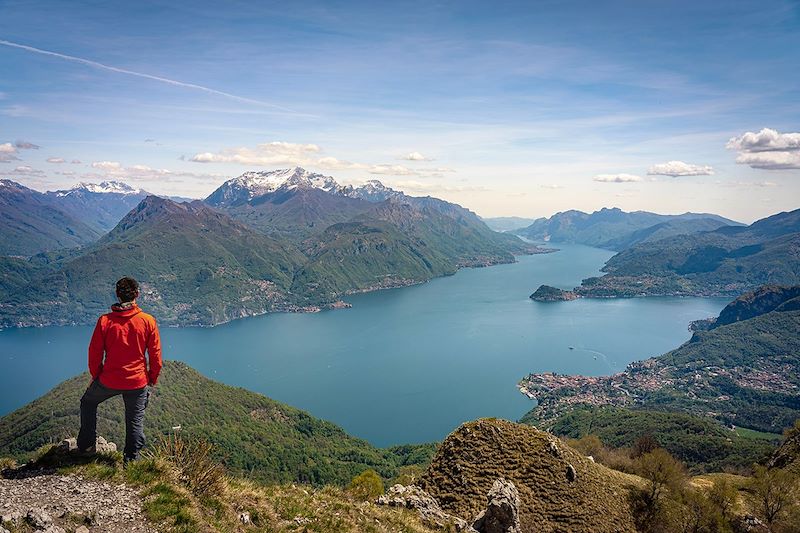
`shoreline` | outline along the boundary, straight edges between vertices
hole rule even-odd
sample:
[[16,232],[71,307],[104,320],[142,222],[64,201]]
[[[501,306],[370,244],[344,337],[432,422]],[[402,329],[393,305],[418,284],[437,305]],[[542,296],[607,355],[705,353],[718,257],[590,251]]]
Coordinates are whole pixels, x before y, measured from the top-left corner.
[[[240,320],[278,313],[309,314],[340,309],[352,308],[352,304],[340,299],[343,297],[386,290],[403,288],[425,284],[432,280],[456,275],[460,270],[467,268],[484,268],[517,262],[517,257],[546,254],[559,251],[556,249],[549,249],[537,247],[527,253],[517,254],[512,254],[513,261],[499,261],[483,262],[473,261],[473,264],[464,264],[457,266],[455,271],[423,280],[398,280],[398,283],[385,285],[381,284],[361,289],[355,289],[336,295],[335,300],[324,304],[301,306],[287,303],[274,309],[261,312],[255,312],[212,323],[158,323],[163,328],[212,328]],[[58,323],[41,323],[4,327],[0,326],[0,332],[36,328],[59,327],[73,327],[92,326],[97,318],[93,318],[84,322]]]

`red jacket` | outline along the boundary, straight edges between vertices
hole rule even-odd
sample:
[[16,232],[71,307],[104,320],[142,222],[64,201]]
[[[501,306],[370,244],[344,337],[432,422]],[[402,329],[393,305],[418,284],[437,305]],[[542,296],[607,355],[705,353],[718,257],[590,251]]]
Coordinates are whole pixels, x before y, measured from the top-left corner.
[[[103,315],[98,320],[88,348],[88,366],[93,379],[99,379],[102,384],[110,389],[129,390],[142,388],[148,385],[155,385],[162,367],[160,336],[155,318],[143,311],[134,303],[132,307],[124,308],[114,305],[111,312]],[[146,349],[149,357],[149,370],[145,355]]]

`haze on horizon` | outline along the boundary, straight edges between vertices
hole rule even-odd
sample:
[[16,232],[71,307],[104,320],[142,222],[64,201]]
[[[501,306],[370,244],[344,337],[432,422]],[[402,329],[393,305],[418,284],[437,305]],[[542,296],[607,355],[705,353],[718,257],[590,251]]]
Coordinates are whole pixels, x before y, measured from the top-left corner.
[[225,180],[249,170],[266,170],[298,165],[356,184],[373,178],[413,195],[433,195],[462,204],[484,216],[545,216],[568,209],[592,210],[614,206],[667,213],[712,212],[746,222],[800,205],[800,3],[791,0],[678,2],[406,2],[389,4],[364,2],[136,2],[110,3],[0,0],[0,175],[40,190],[67,188],[79,181],[121,180],[156,193],[204,198]]

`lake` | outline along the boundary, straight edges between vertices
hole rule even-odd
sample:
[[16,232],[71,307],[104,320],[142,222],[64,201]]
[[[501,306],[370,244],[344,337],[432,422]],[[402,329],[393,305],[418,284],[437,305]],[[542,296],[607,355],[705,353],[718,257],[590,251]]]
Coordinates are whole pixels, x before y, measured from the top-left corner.
[[[612,252],[578,245],[561,245],[557,253],[521,257],[516,264],[461,270],[457,274],[416,286],[357,295],[347,298],[354,308],[310,314],[276,314],[244,319],[213,328],[163,328],[164,358],[182,360],[215,380],[256,391],[341,425],[350,433],[380,446],[440,440],[464,421],[480,417],[496,417],[517,420],[534,404],[517,391],[516,382],[528,373],[549,371],[598,375],[621,371],[629,362],[664,353],[689,339],[688,322],[718,314],[728,300],[695,298],[642,298],[540,303],[527,298],[541,283],[571,289],[584,278],[597,274]],[[84,370],[90,327],[52,327],[0,331],[0,416],[40,396],[62,380]]]

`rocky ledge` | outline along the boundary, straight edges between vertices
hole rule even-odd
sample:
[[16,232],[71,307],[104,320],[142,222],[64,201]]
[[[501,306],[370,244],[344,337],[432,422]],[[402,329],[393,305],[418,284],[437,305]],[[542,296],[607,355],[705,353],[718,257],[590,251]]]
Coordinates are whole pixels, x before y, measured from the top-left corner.
[[[136,490],[124,484],[113,484],[72,475],[59,475],[47,464],[67,461],[71,458],[80,459],[74,439],[67,439],[60,445],[53,448],[35,464],[6,469],[0,472],[0,533],[10,531],[39,531],[47,533],[91,533],[95,532],[124,533],[130,532],[155,533],[155,529],[147,522],[142,510],[142,498]],[[117,445],[99,437],[96,444],[96,453],[114,454]]]

